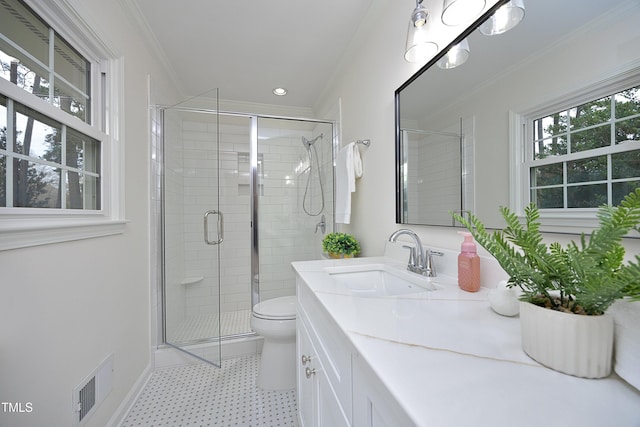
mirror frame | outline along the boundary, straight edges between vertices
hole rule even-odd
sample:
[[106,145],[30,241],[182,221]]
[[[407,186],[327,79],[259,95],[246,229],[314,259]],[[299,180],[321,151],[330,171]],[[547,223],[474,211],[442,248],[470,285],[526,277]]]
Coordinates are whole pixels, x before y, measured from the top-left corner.
[[[415,73],[394,92],[395,137],[395,158],[396,180],[396,193],[395,197],[396,207],[396,224],[402,224],[403,201],[401,199],[403,192],[402,153],[401,129],[400,92],[408,86],[430,68],[436,64],[438,60],[444,56],[451,48],[469,36],[487,19],[494,14],[496,10],[511,0],[499,0],[496,4],[489,9],[470,25],[457,37],[448,45],[440,51]],[[443,227],[445,226],[432,225],[432,226]],[[428,226],[428,224],[419,224]]]

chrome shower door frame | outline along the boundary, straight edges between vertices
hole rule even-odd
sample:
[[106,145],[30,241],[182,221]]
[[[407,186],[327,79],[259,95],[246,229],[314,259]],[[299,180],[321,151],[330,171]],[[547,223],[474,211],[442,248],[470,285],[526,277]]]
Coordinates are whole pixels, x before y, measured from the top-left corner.
[[[338,138],[336,122],[332,120],[324,120],[300,117],[282,116],[263,114],[251,115],[250,133],[251,137],[250,146],[250,185],[251,233],[251,306],[253,307],[261,301],[260,284],[260,274],[259,225],[260,219],[259,214],[260,206],[259,208],[258,157],[259,121],[263,119],[304,122],[331,125],[331,141],[332,175],[332,199],[335,195],[335,160],[339,142]],[[331,226],[331,231],[335,230],[335,201],[333,207]]]

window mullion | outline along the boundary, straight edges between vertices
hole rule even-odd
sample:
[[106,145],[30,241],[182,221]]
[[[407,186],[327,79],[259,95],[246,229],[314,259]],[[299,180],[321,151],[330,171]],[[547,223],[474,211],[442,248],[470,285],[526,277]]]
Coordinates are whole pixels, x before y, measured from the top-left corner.
[[11,98],[6,98],[7,119],[6,140],[6,146],[7,154],[5,162],[6,167],[5,178],[5,203],[6,207],[13,207],[14,199],[14,159],[13,155],[15,151],[14,147],[15,145],[15,123],[14,102]]
[[566,131],[567,145],[567,154],[571,154],[573,152],[572,149],[572,137],[571,139],[572,134],[571,129],[571,109],[567,109],[567,127]]
[[55,65],[55,33],[53,29],[49,26],[49,62],[48,66],[49,82],[49,103],[54,105],[54,95],[55,77],[55,73],[54,69]]
[[606,159],[607,157],[607,204],[612,205],[613,203],[613,187],[612,183],[613,175],[612,158],[611,154],[607,154]]
[[568,208],[568,178],[567,163],[568,162],[564,161],[562,162],[563,168],[563,186],[562,184],[563,190],[563,208],[566,209]]
[[67,172],[66,168],[67,160],[66,162],[67,142],[67,126],[62,124],[61,146],[61,150],[60,183],[60,203],[61,209],[66,209],[66,194]]

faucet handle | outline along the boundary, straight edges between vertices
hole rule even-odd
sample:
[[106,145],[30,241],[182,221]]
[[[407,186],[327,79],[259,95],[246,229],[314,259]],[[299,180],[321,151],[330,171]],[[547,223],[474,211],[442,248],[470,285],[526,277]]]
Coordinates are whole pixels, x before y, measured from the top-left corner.
[[425,256],[425,266],[426,272],[428,277],[436,277],[437,273],[435,265],[432,256],[443,256],[444,252],[434,251],[430,249],[427,249]]
[[416,266],[416,256],[417,258],[416,252],[416,248],[412,246],[406,245],[402,245],[402,247],[408,249],[410,252],[410,254],[407,269],[411,270],[413,268]]

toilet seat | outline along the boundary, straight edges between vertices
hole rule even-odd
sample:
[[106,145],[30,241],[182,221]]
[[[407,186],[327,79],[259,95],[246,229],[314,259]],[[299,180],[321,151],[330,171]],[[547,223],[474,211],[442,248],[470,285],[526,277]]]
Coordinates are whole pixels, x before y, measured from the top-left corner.
[[263,319],[270,320],[295,320],[296,316],[296,296],[286,296],[263,301],[257,304],[253,308],[253,316]]

